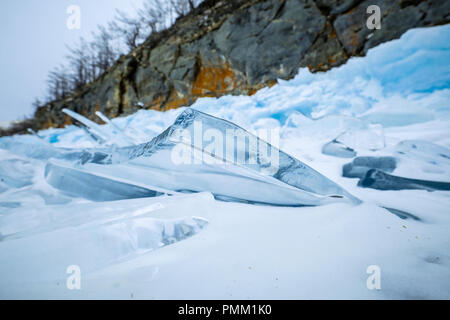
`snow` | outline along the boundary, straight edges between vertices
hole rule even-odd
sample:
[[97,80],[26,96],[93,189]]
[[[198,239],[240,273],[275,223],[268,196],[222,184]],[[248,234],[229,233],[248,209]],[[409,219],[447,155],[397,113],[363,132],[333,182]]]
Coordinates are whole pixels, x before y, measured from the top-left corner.
[[[18,136],[0,139],[0,298],[115,299],[302,299],[450,299],[450,197],[448,191],[403,190],[383,191],[357,187],[358,179],[342,178],[342,167],[353,159],[322,154],[323,146],[335,140],[362,156],[388,156],[397,158],[397,166],[390,174],[407,178],[450,182],[450,63],[450,25],[409,31],[401,39],[384,44],[370,51],[366,57],[352,59],[345,65],[325,73],[313,74],[301,68],[297,77],[261,91],[250,97],[244,96],[200,99],[191,108],[229,121],[262,138],[263,129],[279,131],[278,148],[363,201],[359,204],[341,201],[308,207],[291,207],[220,201],[211,194],[220,190],[234,190],[235,195],[262,196],[263,188],[253,188],[246,179],[206,176],[199,193],[181,194],[174,185],[191,183],[190,188],[198,186],[199,169],[178,172],[167,163],[147,163],[151,157],[137,157],[130,161],[115,160],[106,155],[125,153],[143,146],[171,126],[187,108],[162,112],[141,110],[130,116],[111,120],[104,118],[105,126],[86,122],[89,129],[104,137],[105,143],[94,140],[79,127],[39,131],[38,136]],[[68,290],[66,268],[78,265],[81,271],[81,290]],[[379,265],[381,272],[381,290],[368,290],[368,266]],[[401,218],[393,213],[396,209],[411,214]],[[150,190],[156,191],[144,198],[132,198]],[[275,188],[266,197],[279,197]],[[124,198],[104,196],[106,191]],[[205,121],[213,128],[218,123]],[[240,167],[238,174],[249,171]]]

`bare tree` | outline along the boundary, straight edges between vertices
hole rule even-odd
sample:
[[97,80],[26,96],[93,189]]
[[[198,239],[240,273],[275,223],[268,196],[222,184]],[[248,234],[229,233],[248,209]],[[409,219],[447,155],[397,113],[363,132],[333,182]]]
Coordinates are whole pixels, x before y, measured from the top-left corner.
[[70,53],[67,57],[69,61],[71,69],[71,73],[70,78],[72,89],[76,91],[80,89],[88,83],[90,77],[92,72],[89,68],[91,59],[90,50],[90,45],[82,38],[80,38],[80,42],[73,48],[68,47]]
[[71,91],[70,88],[69,77],[66,70],[64,66],[61,66],[56,68],[49,73],[47,81],[48,87],[48,95],[50,100],[56,100],[63,99],[68,96]]
[[88,83],[94,81],[100,74],[97,62],[97,54],[96,52],[94,43],[89,43],[88,46],[88,51],[86,54],[87,58],[86,63],[87,63],[86,74],[86,82]]
[[169,2],[157,0],[148,0],[144,3],[144,7],[137,12],[139,20],[142,21],[149,30],[149,34],[153,32],[157,32],[165,29],[172,24],[173,20],[174,12],[173,8]]
[[118,50],[114,47],[113,43],[113,36],[104,26],[98,26],[98,33],[94,34],[94,41],[92,44],[93,51],[95,52],[95,63],[97,68],[100,75],[107,71],[109,67],[113,65],[117,59],[119,54]]
[[[134,18],[117,9],[115,19],[108,24],[108,28],[99,26],[97,32],[93,34],[93,41],[89,43],[82,38],[74,47],[68,47],[69,53],[67,57],[69,63],[67,67],[61,66],[51,71],[48,76],[48,101],[63,99],[75,91],[80,90],[89,82],[93,81],[108,70],[117,60],[120,54],[134,49],[146,40],[152,33],[164,30],[170,27],[178,17],[183,16],[195,9],[202,0],[146,0],[142,9],[138,10]],[[122,40],[121,46],[115,46],[114,41],[118,38]],[[35,101],[37,106],[41,104],[40,101]]]
[[147,0],[144,4],[142,9],[138,10],[138,18],[149,28],[150,32],[157,32],[169,28],[179,16],[184,16],[197,7],[201,0],[171,0],[167,1],[161,0]]
[[41,99],[35,98],[32,103],[33,110],[34,112],[40,108],[43,104],[40,100]]
[[198,4],[199,1],[189,0],[170,0],[170,3],[172,7],[175,11],[178,16],[183,16],[195,9],[195,8]]
[[122,37],[126,46],[127,46],[128,50],[132,50],[136,48],[140,43],[143,37],[142,30],[142,23],[136,18],[132,18],[122,11],[116,9],[116,16],[114,21],[110,22],[109,27],[111,31],[120,37]]

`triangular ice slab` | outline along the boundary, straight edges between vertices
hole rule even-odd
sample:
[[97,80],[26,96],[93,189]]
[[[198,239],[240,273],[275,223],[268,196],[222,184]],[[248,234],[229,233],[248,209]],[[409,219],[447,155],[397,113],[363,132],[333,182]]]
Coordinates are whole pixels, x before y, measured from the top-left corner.
[[140,184],[144,183],[176,192],[197,192],[208,191],[221,198],[241,200],[251,202],[281,205],[317,205],[339,201],[349,201],[355,203],[360,201],[335,183],[303,163],[276,148],[236,125],[232,123],[206,114],[193,109],[188,109],[179,116],[171,127],[148,143],[133,147],[118,149],[113,153],[102,156],[97,152],[85,155],[81,163],[84,170],[114,179],[126,179]]

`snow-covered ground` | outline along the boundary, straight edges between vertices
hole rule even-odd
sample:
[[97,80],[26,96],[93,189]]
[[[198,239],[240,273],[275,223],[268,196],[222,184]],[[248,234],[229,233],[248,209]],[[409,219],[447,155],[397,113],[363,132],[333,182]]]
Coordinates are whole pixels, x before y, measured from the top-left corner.
[[[44,177],[46,165],[55,154],[53,147],[70,148],[114,148],[100,145],[82,130],[73,126],[39,132],[40,137],[28,136],[0,139],[0,298],[115,299],[397,299],[450,299],[450,193],[446,191],[407,190],[383,191],[358,187],[357,180],[342,177],[342,166],[353,159],[322,154],[322,146],[336,139],[351,147],[360,156],[397,156],[399,164],[392,174],[408,178],[450,182],[450,161],[447,156],[450,146],[450,25],[432,28],[411,30],[399,40],[384,44],[370,51],[366,57],[352,59],[345,65],[326,73],[312,74],[302,68],[296,78],[262,90],[253,96],[210,98],[200,99],[193,108],[232,122],[250,131],[267,128],[277,129],[280,135],[279,148],[313,168],[361,200],[362,204],[336,203],[312,207],[283,207],[218,201],[208,192],[112,201],[95,202],[65,193],[52,187]],[[113,124],[91,128],[95,133],[119,144],[147,142],[170,126],[185,108],[164,112],[142,110],[129,117],[113,119]],[[66,283],[71,274],[66,273],[68,266],[78,266],[81,272],[81,290],[69,290]],[[368,290],[368,266],[380,267],[380,290]],[[415,215],[418,219],[402,219],[382,207],[394,208]],[[152,184],[152,175],[142,175],[138,182]],[[84,193],[100,193],[93,185]]]

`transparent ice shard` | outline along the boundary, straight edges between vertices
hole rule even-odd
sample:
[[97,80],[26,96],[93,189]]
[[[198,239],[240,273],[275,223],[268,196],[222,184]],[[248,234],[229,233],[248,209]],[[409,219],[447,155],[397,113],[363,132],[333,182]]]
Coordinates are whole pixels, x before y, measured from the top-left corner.
[[95,136],[100,137],[100,139],[104,141],[105,144],[112,145],[116,145],[120,147],[131,145],[133,145],[133,141],[132,141],[126,136],[121,132],[114,129],[116,128],[109,126],[111,125],[106,125],[102,126],[73,111],[66,109],[61,110],[71,117],[75,119],[87,127],[85,128]]
[[322,147],[322,153],[324,154],[342,158],[352,158],[356,156],[357,154],[354,149],[350,148],[342,143],[338,142],[337,140],[333,140],[333,141],[326,144]]
[[390,156],[378,157],[359,157],[354,159],[352,163],[344,165],[343,170],[343,176],[350,178],[361,178],[357,186],[382,190],[398,190],[419,189],[431,191],[438,190],[450,190],[450,149],[426,141],[416,140],[406,140],[399,143],[393,150],[394,157]]
[[12,137],[4,137],[0,139],[0,149],[8,150],[11,153],[29,158],[39,160],[47,160],[52,158],[75,162],[80,159],[85,151],[81,150],[65,148],[57,148],[34,136],[23,136],[19,138],[14,136]]
[[0,161],[0,186],[3,185],[7,186],[9,188],[20,188],[24,187],[33,183],[33,177],[34,173],[33,166],[30,162],[24,160],[16,159],[9,159],[7,160]]
[[152,197],[161,195],[165,193],[159,191],[116,180],[106,178],[93,174],[81,171],[76,169],[55,164],[50,162],[45,169],[45,176],[48,183],[56,189],[63,191],[67,194],[74,197],[80,197],[97,202]]
[[[29,203],[21,204],[16,202],[17,207],[23,206],[22,210],[15,210],[5,215],[0,215],[0,233],[9,238],[20,238],[70,228],[74,229],[82,225],[95,224],[102,225],[111,223],[115,221],[124,221],[149,217],[173,221],[174,220],[186,217],[186,212],[195,212],[196,216],[208,219],[208,210],[213,204],[213,196],[208,193],[197,193],[197,194],[165,196],[154,198],[135,199],[107,202],[73,201],[70,205],[57,205],[49,206],[37,203]],[[5,204],[5,208],[14,206],[14,201],[9,201],[1,204]]]
[[368,128],[351,128],[344,132],[328,143],[323,146],[322,153],[333,156],[345,158],[351,158],[356,156],[358,150],[364,150],[377,151],[386,147],[383,127],[380,125],[368,125]]
[[109,125],[112,130],[113,134],[119,136],[130,145],[134,145],[138,144],[137,140],[132,137],[128,135],[112,121],[107,117],[99,111],[97,111],[96,114],[98,117],[108,125]]
[[331,141],[349,131],[364,130],[368,129],[368,123],[359,119],[353,117],[340,115],[329,115],[314,119],[308,117],[299,112],[295,112],[290,115],[287,120],[285,125],[282,129],[282,133],[285,134],[294,133],[306,139],[321,139]]
[[[187,109],[176,120],[174,124],[150,142],[137,146],[118,147],[114,145],[106,148],[81,150],[56,148],[32,136],[25,139],[5,138],[0,140],[0,147],[28,157],[45,161],[52,159],[63,161],[64,165],[55,165],[55,161],[49,162],[46,172],[47,181],[54,187],[72,195],[98,201],[153,196],[163,193],[194,192],[210,192],[223,199],[280,205],[317,205],[338,201],[347,201],[358,203],[359,201],[339,186],[316,171],[301,162],[230,122],[216,118],[192,109]],[[181,150],[189,155],[180,162],[175,159]],[[219,147],[211,148],[218,136],[223,140]]]
[[91,161],[101,163],[110,163],[113,154],[126,152],[127,148],[117,148],[117,146],[107,146],[100,148],[80,149],[56,147],[34,136],[9,137],[4,137],[0,139],[0,149],[7,150],[13,154],[36,160],[46,161],[53,159],[63,160],[72,163],[82,163]]
[[[68,260],[74,260],[81,265],[86,272],[139,256],[173,243],[186,240],[208,227],[208,211],[213,203],[213,197],[209,194],[197,194],[166,197],[95,203],[85,201],[66,205],[44,206],[40,205],[26,206],[22,208],[16,209],[5,215],[0,214],[0,242],[4,250],[7,242],[21,243],[25,246],[33,245],[35,249],[51,248],[51,244],[55,244],[64,250],[54,255],[52,261],[53,267],[66,269]],[[48,255],[37,254],[36,259],[44,264],[43,273],[52,274],[55,270],[48,270]],[[6,262],[7,255],[3,250],[2,265]]]
[[385,138],[383,126],[379,124],[374,124],[351,116],[335,115],[329,115],[316,119],[312,119],[298,112],[294,112],[288,118],[285,124],[281,130],[283,137],[287,138],[291,135],[299,139],[303,139],[308,142],[314,139],[317,141],[322,140],[326,141],[325,145],[325,154],[338,156],[351,155],[343,149],[352,149],[356,152],[363,150],[368,150],[373,151],[385,148]]
[[[136,257],[189,238],[204,230],[208,225],[208,220],[196,216],[172,219],[161,219],[150,217],[129,217],[107,221],[87,221],[80,225],[63,230],[59,229],[51,229],[51,223],[47,223],[45,230],[29,230],[22,232],[5,234],[1,233],[0,241],[3,243],[11,241],[16,241],[44,243],[46,238],[58,239],[58,246],[64,248],[64,252],[70,252],[70,258],[82,265],[84,271],[91,271]],[[51,261],[59,267],[67,264],[68,256],[62,253]],[[87,209],[91,214],[100,212]],[[71,213],[75,215],[79,212],[75,211]]]
[[0,202],[9,203],[17,203],[21,206],[50,205],[48,206],[57,205],[66,205],[73,201],[73,197],[63,194],[63,192],[59,190],[54,189],[49,185],[44,186],[41,184],[35,184],[37,185],[28,186],[24,188],[18,189],[9,189],[5,192],[0,195]]
[[[169,221],[169,223],[165,222],[164,224],[164,228],[161,235],[161,243],[164,245],[169,245],[183,240],[194,235],[200,231],[208,225],[208,220],[198,217],[193,217],[189,219],[180,220],[175,223]],[[141,247],[145,247],[146,245],[141,236],[140,243],[142,243]]]
[[[137,183],[148,183],[154,186],[178,192],[197,192],[208,191],[217,196],[254,202],[281,205],[317,205],[344,200],[359,204],[359,200],[332,181],[303,163],[232,123],[206,114],[193,109],[188,109],[179,116],[171,127],[148,143],[133,147],[121,148],[110,154],[96,157],[94,152],[87,156],[80,164],[85,171],[100,174],[111,179],[124,178]],[[221,137],[225,142],[212,149],[213,139],[204,139],[208,133],[216,138]],[[176,159],[179,152],[188,154],[180,161]],[[234,144],[226,138],[231,136],[234,140]]]
[[83,124],[79,125],[78,127],[81,129],[94,141],[100,145],[106,144],[105,143],[106,141],[101,137],[96,134],[90,130]]
[[28,133],[32,134],[32,135],[37,137],[37,138],[41,139],[43,138],[39,136],[32,128],[28,128],[27,131]]
[[369,170],[374,169],[378,169],[384,172],[391,173],[396,169],[397,165],[397,159],[393,157],[357,157],[350,163],[344,165],[343,170],[343,176],[349,178],[363,178]]
[[306,116],[303,113],[296,111],[292,113],[291,113],[288,118],[287,118],[283,127],[284,128],[292,128],[290,127],[297,128],[302,128],[311,126],[314,124],[314,120]]
[[373,124],[368,124],[366,128],[351,128],[340,135],[334,140],[352,149],[359,150],[369,150],[374,151],[384,149],[386,144],[385,141],[384,130],[381,125]]

